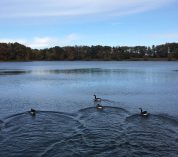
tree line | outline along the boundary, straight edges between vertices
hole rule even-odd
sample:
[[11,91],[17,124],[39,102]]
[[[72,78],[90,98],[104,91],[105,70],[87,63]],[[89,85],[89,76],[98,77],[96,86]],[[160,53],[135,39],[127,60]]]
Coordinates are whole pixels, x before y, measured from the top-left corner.
[[144,46],[135,46],[131,47],[127,46],[118,46],[114,47],[108,46],[103,46],[99,45],[93,46],[69,46],[61,47],[57,46],[50,48],[40,49],[33,49],[19,43],[15,42],[16,43],[0,43],[0,61],[33,61],[37,60],[41,61],[46,60],[97,60],[132,60],[141,58],[145,60],[149,58],[167,58],[171,60],[172,59],[178,59],[178,43],[168,43],[156,46],[154,45],[150,47]]

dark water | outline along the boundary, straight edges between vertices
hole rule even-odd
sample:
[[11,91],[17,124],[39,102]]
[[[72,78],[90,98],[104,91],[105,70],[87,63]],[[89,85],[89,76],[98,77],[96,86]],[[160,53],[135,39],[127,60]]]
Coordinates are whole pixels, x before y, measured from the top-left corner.
[[[0,156],[4,157],[7,156],[28,157],[37,156],[41,157],[62,156],[66,157],[71,156],[94,156],[98,157],[123,156],[129,157],[136,156],[156,156],[174,157],[178,156],[178,99],[177,95],[178,91],[178,62],[28,62],[22,63],[0,63]],[[104,110],[97,110],[93,98],[94,93],[103,99],[100,103],[104,106]],[[151,113],[148,117],[143,117],[139,115],[139,106]],[[35,108],[37,111],[36,116],[31,116],[29,112],[30,108]]]

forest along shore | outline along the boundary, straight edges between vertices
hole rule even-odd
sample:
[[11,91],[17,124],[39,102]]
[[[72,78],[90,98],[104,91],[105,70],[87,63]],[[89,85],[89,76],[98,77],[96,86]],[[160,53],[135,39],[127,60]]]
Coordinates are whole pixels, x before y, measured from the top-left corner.
[[152,61],[156,60],[160,61],[165,60],[178,60],[178,43],[168,43],[160,45],[154,46],[156,45],[148,46],[136,46],[132,47],[128,46],[118,46],[114,47],[108,46],[103,46],[99,45],[95,46],[69,46],[61,47],[57,46],[50,48],[40,49],[33,49],[24,45],[20,44],[16,42],[17,43],[0,43],[0,61],[36,61],[34,60],[43,61],[48,61],[53,60],[51,61],[64,60],[62,61],[69,60],[89,60],[87,61],[94,60],[124,60],[139,61],[148,60]]

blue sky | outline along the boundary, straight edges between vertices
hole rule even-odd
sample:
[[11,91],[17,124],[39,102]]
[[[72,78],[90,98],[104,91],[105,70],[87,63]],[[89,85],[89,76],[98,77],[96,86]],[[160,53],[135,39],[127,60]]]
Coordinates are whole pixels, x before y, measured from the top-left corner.
[[130,46],[143,45],[148,46],[162,44],[169,42],[178,42],[178,0],[102,0],[67,0],[63,1],[57,0],[0,0],[0,42],[18,42],[34,48],[46,48],[54,46],[79,45],[97,45],[120,46]]

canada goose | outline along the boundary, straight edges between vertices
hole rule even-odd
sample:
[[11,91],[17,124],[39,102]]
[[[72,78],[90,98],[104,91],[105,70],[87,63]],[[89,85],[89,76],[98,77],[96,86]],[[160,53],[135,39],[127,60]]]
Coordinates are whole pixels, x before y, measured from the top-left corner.
[[146,111],[142,111],[142,108],[138,108],[141,110],[140,115],[143,116],[148,116],[150,114]]
[[101,98],[97,98],[95,94],[94,93],[94,98],[95,96],[94,101],[100,102],[101,100]]
[[102,110],[103,108],[103,106],[99,104],[97,104],[96,107],[97,109]]
[[30,113],[33,117],[34,116],[36,115],[36,110],[31,108]]

